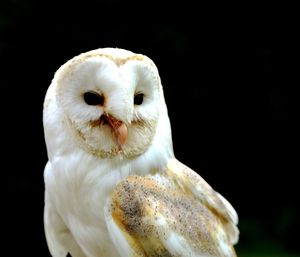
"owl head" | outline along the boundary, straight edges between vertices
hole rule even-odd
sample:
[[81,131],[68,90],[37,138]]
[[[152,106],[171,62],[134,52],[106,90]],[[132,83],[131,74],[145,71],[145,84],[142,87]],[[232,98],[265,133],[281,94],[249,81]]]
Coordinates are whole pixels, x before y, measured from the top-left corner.
[[113,158],[117,156],[128,158],[133,158],[142,154],[149,149],[155,141],[171,145],[171,132],[162,88],[158,71],[154,63],[146,56],[121,49],[105,48],[87,52],[75,57],[60,67],[56,73],[47,93],[44,105],[44,123],[45,131],[50,127],[48,134],[52,132],[52,140],[59,141],[60,132],[78,147],[100,158]]

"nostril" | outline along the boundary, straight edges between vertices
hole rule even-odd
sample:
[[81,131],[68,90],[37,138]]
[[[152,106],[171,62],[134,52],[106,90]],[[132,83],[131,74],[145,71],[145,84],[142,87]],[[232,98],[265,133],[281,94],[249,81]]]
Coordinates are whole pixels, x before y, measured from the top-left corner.
[[101,115],[100,120],[100,124],[104,125],[108,124],[109,126],[108,116],[106,114],[102,114],[104,115]]

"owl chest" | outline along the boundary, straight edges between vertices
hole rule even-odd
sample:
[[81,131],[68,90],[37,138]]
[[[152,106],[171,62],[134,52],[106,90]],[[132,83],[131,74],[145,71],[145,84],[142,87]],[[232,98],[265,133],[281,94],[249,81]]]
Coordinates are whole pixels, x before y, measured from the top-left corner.
[[[113,249],[106,249],[107,246],[111,246],[104,217],[104,211],[105,205],[116,185],[122,178],[120,172],[111,168],[109,172],[100,165],[92,165],[88,163],[83,164],[82,162],[74,163],[64,161],[63,163],[55,163],[52,168],[53,173],[52,180],[48,186],[57,209],[64,222],[78,243],[85,248],[90,249],[94,252],[105,252],[116,251]],[[102,242],[108,242],[105,244]]]
[[54,196],[57,207],[65,214],[75,217],[85,223],[104,223],[104,207],[108,198],[119,180],[117,176],[113,176],[114,170],[108,175],[101,171],[101,166],[97,168],[88,168],[87,164],[84,169],[80,164],[75,168],[73,164],[71,168],[69,165],[63,165],[60,169],[56,169],[55,180],[52,191],[56,195]]

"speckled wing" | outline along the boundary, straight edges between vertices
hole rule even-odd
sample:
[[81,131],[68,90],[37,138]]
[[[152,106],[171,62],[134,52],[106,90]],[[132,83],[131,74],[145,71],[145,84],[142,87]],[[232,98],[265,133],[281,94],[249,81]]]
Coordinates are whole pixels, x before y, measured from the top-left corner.
[[237,227],[238,221],[238,216],[236,212],[230,203],[221,195],[217,192],[199,175],[191,169],[177,160],[173,159],[169,161],[168,166],[166,171],[169,177],[173,179],[184,192],[190,193],[204,205],[212,212],[221,220],[224,227],[227,235],[231,244],[237,244],[239,237],[239,231]]
[[232,257],[236,256],[232,245],[234,237],[231,230],[227,228],[229,223],[235,223],[233,209],[227,210],[229,203],[224,201],[201,177],[176,160],[172,160],[164,173],[142,177],[133,175],[128,177],[117,185],[105,209],[105,216],[107,225],[111,238],[122,257],[131,256],[145,257],[152,256],[173,256]]

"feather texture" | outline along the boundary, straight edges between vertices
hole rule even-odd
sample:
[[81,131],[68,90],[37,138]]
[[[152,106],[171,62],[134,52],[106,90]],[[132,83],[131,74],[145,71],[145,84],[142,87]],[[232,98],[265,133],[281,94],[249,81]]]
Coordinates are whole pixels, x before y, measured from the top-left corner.
[[[122,240],[127,240],[129,246],[136,256],[202,256],[231,257],[236,256],[233,248],[231,244],[232,237],[237,237],[226,227],[236,227],[229,213],[233,210],[225,206],[217,194],[202,178],[175,159],[171,159],[167,169],[160,174],[144,176],[130,176],[118,184],[115,189],[111,200],[107,205],[106,218],[108,225],[113,222],[114,229],[110,229],[111,237],[116,239],[118,234],[122,234]],[[192,189],[196,187],[201,193],[195,193]],[[132,251],[128,254],[123,256],[132,256]],[[120,253],[124,253],[124,249],[120,249]],[[192,186],[188,185],[191,181],[194,185]],[[233,229],[235,233],[238,231]]]

